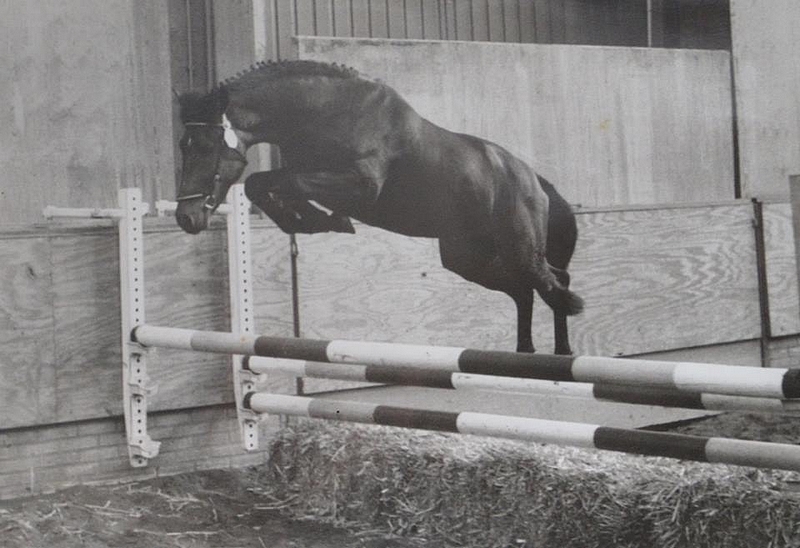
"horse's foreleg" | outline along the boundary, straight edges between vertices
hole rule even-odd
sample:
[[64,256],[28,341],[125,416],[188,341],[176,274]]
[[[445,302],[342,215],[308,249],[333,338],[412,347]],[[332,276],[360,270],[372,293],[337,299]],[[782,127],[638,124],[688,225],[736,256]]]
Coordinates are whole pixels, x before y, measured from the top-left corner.
[[295,198],[313,200],[341,214],[352,216],[368,213],[378,198],[383,184],[383,179],[380,163],[368,159],[357,163],[348,171],[325,171],[294,173],[289,184],[282,188],[281,192]]
[[307,201],[300,199],[285,199],[278,197],[282,188],[284,188],[291,182],[292,174],[286,170],[273,170],[275,171],[252,173],[245,182],[245,191],[248,198],[268,216],[273,220],[280,229],[287,233],[309,233],[334,232],[355,233],[354,229],[348,218],[334,214],[328,214]]

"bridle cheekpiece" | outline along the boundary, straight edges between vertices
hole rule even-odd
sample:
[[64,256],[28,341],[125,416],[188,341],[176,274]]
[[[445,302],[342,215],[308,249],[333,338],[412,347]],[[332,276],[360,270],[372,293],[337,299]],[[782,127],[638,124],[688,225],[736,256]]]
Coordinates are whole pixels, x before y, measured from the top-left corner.
[[[219,156],[217,162],[217,171],[214,177],[211,193],[204,193],[202,192],[175,197],[177,202],[186,201],[204,197],[203,209],[212,210],[219,205],[218,201],[215,197],[221,184],[221,177],[219,173]],[[183,126],[196,126],[219,127],[223,128],[223,139],[228,148],[238,151],[239,140],[227,116],[223,112],[222,119],[222,123],[192,122],[185,122]]]

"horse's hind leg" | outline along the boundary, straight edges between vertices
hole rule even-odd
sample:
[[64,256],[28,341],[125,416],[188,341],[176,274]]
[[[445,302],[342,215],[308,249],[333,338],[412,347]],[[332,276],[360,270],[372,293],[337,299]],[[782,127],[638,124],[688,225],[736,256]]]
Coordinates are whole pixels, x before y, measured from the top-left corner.
[[[549,204],[546,256],[549,264],[556,268],[551,268],[560,283],[566,288],[570,288],[570,277],[567,270],[576,247],[578,231],[575,215],[570,205],[544,177],[537,176],[542,188],[548,196]],[[566,315],[554,311],[554,322],[555,354],[572,355],[569,339]]]
[[[566,315],[559,312],[553,311],[554,317],[554,338],[555,344],[554,353],[560,355],[571,355],[572,351],[569,341],[568,324]],[[569,274],[564,270],[560,270],[555,272],[558,279],[565,288],[569,288],[570,280]]]
[[523,352],[534,353],[535,349],[532,338],[532,318],[534,299],[534,294],[532,289],[526,290],[522,289],[511,296],[515,303],[517,310],[517,352]]
[[521,278],[512,276],[503,266],[499,260],[492,242],[478,239],[469,240],[463,237],[457,238],[440,238],[439,243],[441,259],[444,267],[471,282],[476,283],[488,289],[506,293],[514,300],[517,311],[517,352],[535,352],[532,338],[532,315],[534,299],[533,288],[525,284]]

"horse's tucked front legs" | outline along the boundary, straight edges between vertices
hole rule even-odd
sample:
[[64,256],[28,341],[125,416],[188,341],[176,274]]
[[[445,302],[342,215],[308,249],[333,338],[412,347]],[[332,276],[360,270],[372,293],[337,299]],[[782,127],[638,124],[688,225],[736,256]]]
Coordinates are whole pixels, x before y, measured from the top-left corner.
[[285,170],[252,173],[245,182],[245,191],[248,198],[268,216],[273,220],[280,229],[289,234],[302,233],[309,234],[327,232],[355,233],[355,231],[348,217],[336,214],[329,214],[304,199],[278,197],[292,175]]

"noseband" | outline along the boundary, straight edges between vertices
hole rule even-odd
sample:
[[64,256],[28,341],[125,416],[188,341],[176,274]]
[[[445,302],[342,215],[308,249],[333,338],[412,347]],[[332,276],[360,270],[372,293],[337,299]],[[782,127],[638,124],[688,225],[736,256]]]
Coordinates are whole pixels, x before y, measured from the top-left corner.
[[[221,185],[221,177],[219,173],[220,154],[217,159],[217,171],[214,176],[212,188],[210,193],[204,193],[202,192],[186,195],[176,197],[176,202],[186,201],[204,197],[203,208],[210,211],[216,208],[219,204],[221,200],[217,200],[215,197]],[[234,132],[230,122],[223,113],[223,123],[185,122],[183,126],[197,126],[220,127],[224,130],[223,138],[225,145],[234,150],[241,155],[246,165],[247,161],[236,148],[238,144],[238,138]]]

